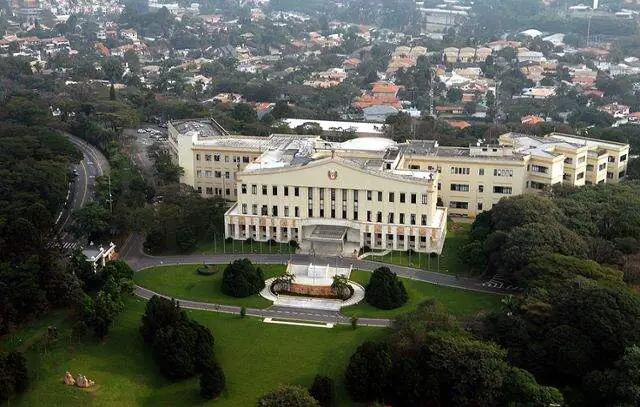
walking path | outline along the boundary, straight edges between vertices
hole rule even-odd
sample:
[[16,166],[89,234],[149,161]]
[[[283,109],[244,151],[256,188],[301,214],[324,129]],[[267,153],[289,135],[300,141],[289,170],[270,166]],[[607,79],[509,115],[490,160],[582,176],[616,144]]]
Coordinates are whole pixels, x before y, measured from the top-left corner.
[[[154,256],[144,253],[142,249],[142,237],[133,233],[125,242],[120,251],[121,258],[127,261],[134,270],[163,265],[192,264],[204,263],[213,264],[226,264],[241,257],[245,257],[255,263],[264,264],[286,264],[289,260],[299,263],[331,264],[340,267],[348,267],[368,271],[372,271],[380,267],[381,263],[371,261],[346,258],[312,256],[301,254],[214,254],[204,255],[200,254],[169,256]],[[408,267],[389,264],[384,264],[392,271],[403,277],[439,285],[467,290],[498,294],[512,293],[514,291],[501,287],[483,285],[483,281],[478,278],[466,278]],[[284,317],[321,322],[330,322],[344,324],[350,323],[350,318],[343,315],[336,311],[324,311],[298,307],[282,307],[275,304],[267,309],[247,309],[247,315],[263,317]],[[241,307],[177,299],[183,308],[230,313],[240,313]],[[387,326],[391,323],[391,319],[369,318],[359,318],[358,323],[362,325],[379,326]],[[142,287],[136,286],[135,295],[148,299],[157,293]]]

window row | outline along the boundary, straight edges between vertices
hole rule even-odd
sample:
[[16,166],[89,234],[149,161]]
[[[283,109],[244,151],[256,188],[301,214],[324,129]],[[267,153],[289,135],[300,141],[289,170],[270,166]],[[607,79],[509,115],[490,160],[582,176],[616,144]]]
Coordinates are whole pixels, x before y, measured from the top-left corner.
[[[260,185],[261,195],[268,196],[279,196],[281,190],[283,196],[290,196],[291,190],[293,190],[293,196],[300,197],[300,187],[294,187],[286,186],[280,187],[273,184],[270,189],[268,185]],[[386,202],[395,203],[397,198],[399,203],[405,203],[418,204],[418,194],[414,193],[394,192],[388,192],[386,195]],[[346,202],[349,190],[343,189],[329,188],[329,199],[334,202],[339,198],[342,202]],[[376,191],[366,190],[366,196],[368,201],[373,201],[374,193],[379,203],[385,200],[385,194],[381,191]],[[324,201],[326,193],[325,188],[318,188],[319,201]],[[307,196],[310,202],[314,199],[313,195],[314,191],[314,187],[307,187]],[[248,194],[249,184],[241,184],[240,189],[242,194]],[[251,184],[251,195],[258,195],[258,184]],[[352,190],[353,202],[358,202],[359,198],[359,190]],[[428,204],[428,194],[421,194],[421,200],[422,204]]]
[[219,162],[222,160],[227,163],[231,162],[236,163],[245,163],[245,164],[250,162],[250,156],[232,156],[217,154],[216,153],[212,154],[204,154],[196,153],[196,161],[201,161],[204,155],[204,161],[209,161]]
[[[397,224],[402,224],[417,225],[417,215],[412,213],[408,214],[402,213],[398,213],[397,219],[395,212],[388,212],[384,217],[383,212],[379,211],[375,213],[375,217],[373,211],[367,211],[366,218],[366,222],[378,223]],[[425,226],[428,224],[427,214],[420,214],[420,225]]]
[[196,177],[199,178],[205,177],[206,178],[212,178],[210,177],[218,178],[222,178],[224,175],[224,178],[229,179],[231,178],[231,175],[229,171],[225,171],[224,174],[222,171],[202,170],[196,170]]

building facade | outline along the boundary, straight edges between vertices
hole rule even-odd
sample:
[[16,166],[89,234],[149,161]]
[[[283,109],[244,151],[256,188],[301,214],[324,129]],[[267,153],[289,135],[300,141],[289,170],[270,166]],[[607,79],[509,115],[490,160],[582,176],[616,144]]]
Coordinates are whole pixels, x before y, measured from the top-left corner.
[[[180,181],[192,186],[205,197],[219,196],[238,204],[228,213],[227,236],[262,240],[303,241],[316,219],[327,219],[327,224],[348,223],[363,236],[351,231],[346,235],[352,243],[358,242],[371,247],[405,247],[405,241],[392,237],[406,226],[427,227],[433,223],[432,215],[398,207],[401,192],[404,187],[404,199],[413,192],[422,201],[422,192],[412,190],[415,179],[408,181],[406,174],[415,174],[423,188],[429,183],[421,178],[433,174],[429,180],[435,187],[435,200],[449,215],[474,217],[480,212],[489,209],[502,198],[527,193],[537,193],[557,184],[577,186],[616,182],[625,178],[630,145],[626,144],[556,133],[542,137],[513,133],[502,134],[494,145],[471,146],[466,148],[441,146],[434,140],[409,141],[403,144],[376,137],[364,137],[341,143],[328,142],[317,136],[275,135],[268,137],[231,136],[212,121],[185,121],[169,124],[169,143],[178,163],[185,171]],[[310,191],[313,205],[331,204],[331,193],[336,194],[338,216],[332,219],[329,206],[320,214],[319,207],[308,208]],[[379,191],[386,200],[371,200],[374,206],[391,204],[395,209],[368,207],[368,191],[377,198]],[[320,166],[320,162],[332,155],[335,169]],[[353,217],[354,191],[358,191],[358,218]],[[274,201],[284,199],[292,203],[278,205],[277,216],[273,215]],[[346,194],[347,216],[342,218],[342,190]],[[328,171],[338,171],[340,175],[334,180],[327,180]],[[256,186],[260,200],[254,201],[252,184]],[[416,215],[416,224],[412,225],[410,219],[412,213]],[[390,192],[398,202],[388,202]],[[422,215],[431,220],[422,225]],[[384,222],[376,222],[379,211]],[[375,221],[369,223],[368,210]],[[393,222],[385,222],[393,212]],[[301,167],[300,161],[313,160]],[[267,189],[267,195],[262,195],[263,184]],[[359,173],[353,166],[367,170]],[[288,154],[292,161],[281,158]],[[243,184],[250,192],[244,193]],[[416,231],[408,230],[409,237]],[[315,167],[315,173],[306,172]],[[398,222],[402,213],[404,222]],[[273,194],[275,185],[278,195]]]

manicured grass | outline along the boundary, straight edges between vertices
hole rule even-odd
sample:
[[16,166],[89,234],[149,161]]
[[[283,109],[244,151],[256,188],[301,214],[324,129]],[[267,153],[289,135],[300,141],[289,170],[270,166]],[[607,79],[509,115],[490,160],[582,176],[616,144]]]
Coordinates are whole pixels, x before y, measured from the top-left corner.
[[435,256],[431,257],[425,253],[420,254],[416,253],[410,255],[406,252],[402,251],[394,251],[383,256],[373,255],[367,256],[366,260],[376,261],[434,271],[438,271],[442,273],[453,274],[464,276],[469,276],[477,273],[459,260],[458,251],[460,247],[467,243],[468,235],[471,225],[467,223],[454,223],[450,222],[442,253],[439,257]]
[[[500,303],[501,296],[493,294],[464,290],[408,279],[401,278],[409,295],[409,301],[401,307],[391,310],[381,310],[374,307],[363,300],[358,304],[344,308],[340,311],[346,315],[355,315],[359,317],[368,317],[391,318],[396,315],[410,311],[427,298],[434,298],[445,307],[448,311],[457,316],[463,316],[472,315],[480,311],[496,309]],[[351,274],[350,279],[359,283],[364,286],[368,283],[371,273],[355,269]]]
[[[214,275],[199,275],[196,270],[202,264],[187,264],[183,265],[162,266],[141,270],[135,273],[134,281],[139,285],[155,292],[176,298],[230,305],[244,306],[250,308],[265,308],[271,305],[271,302],[263,298],[258,294],[244,298],[237,298],[226,295],[221,291],[221,284],[222,276],[225,265],[209,265],[218,269]],[[277,264],[270,264],[266,265],[258,265],[263,269],[265,280],[284,273],[286,266]]]
[[[189,311],[190,316],[210,328],[214,336],[216,356],[226,375],[227,387],[219,399],[204,404],[199,397],[198,377],[174,383],[168,381],[161,376],[152,358],[150,349],[143,343],[139,333],[140,316],[144,311],[145,301],[137,299],[127,299],[125,312],[119,316],[103,343],[90,338],[75,344],[68,339],[69,322],[58,324],[59,338],[55,343],[33,345],[25,350],[32,380],[28,392],[10,401],[10,406],[58,406],[63,407],[108,406],[199,406],[203,404],[222,407],[253,406],[259,396],[273,389],[279,384],[296,384],[309,388],[316,373],[326,374],[336,381],[337,405],[351,405],[344,388],[344,371],[349,357],[358,345],[366,340],[379,338],[385,334],[385,329],[360,327],[353,331],[348,325],[328,329],[309,327],[264,324],[258,319],[249,317],[242,319],[234,315]],[[81,373],[96,381],[96,387],[86,390],[64,385],[61,380],[66,370],[76,375]],[[6,345],[6,337],[0,343]]]
[[222,239],[216,239],[215,242],[211,240],[198,243],[196,248],[192,253],[206,254],[207,253],[236,253],[240,254],[245,253],[261,253],[268,254],[295,253],[295,249],[287,243],[277,243],[269,245],[269,243],[253,241],[249,243],[241,241],[234,241],[231,243],[227,243]]

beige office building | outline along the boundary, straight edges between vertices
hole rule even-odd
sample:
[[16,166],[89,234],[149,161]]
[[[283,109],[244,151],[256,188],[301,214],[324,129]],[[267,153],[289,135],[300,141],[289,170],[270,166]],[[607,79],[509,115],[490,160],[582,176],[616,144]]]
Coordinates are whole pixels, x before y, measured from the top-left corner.
[[555,133],[541,137],[512,133],[502,134],[495,145],[481,145],[464,148],[441,146],[432,140],[397,143],[387,139],[372,137],[359,138],[342,143],[328,142],[316,136],[278,135],[255,137],[230,135],[215,122],[187,120],[169,124],[169,143],[178,163],[185,171],[181,181],[192,186],[205,197],[221,196],[234,204],[225,216],[225,234],[236,239],[275,240],[279,242],[296,241],[309,250],[322,247],[323,253],[334,250],[349,254],[361,246],[440,253],[445,236],[447,215],[474,217],[478,212],[489,209],[503,197],[540,192],[549,186],[562,183],[577,186],[620,181],[626,174],[629,146],[625,144]]

